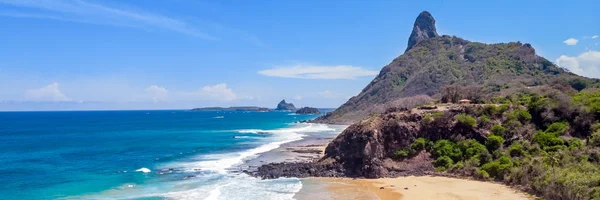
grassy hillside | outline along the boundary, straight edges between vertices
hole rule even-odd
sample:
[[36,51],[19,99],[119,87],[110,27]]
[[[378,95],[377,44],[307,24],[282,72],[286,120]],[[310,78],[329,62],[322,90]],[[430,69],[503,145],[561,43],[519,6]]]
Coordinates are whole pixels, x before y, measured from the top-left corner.
[[409,102],[407,106],[428,102],[421,97],[415,100],[410,98],[419,95],[427,95],[437,100],[441,99],[444,92],[444,87],[457,87],[458,96],[450,99],[463,98],[473,98],[477,101],[483,101],[494,96],[507,94],[522,88],[533,87],[551,84],[557,82],[569,82],[579,89],[591,86],[595,87],[599,84],[597,79],[591,79],[575,75],[558,67],[546,59],[535,54],[535,50],[530,45],[516,42],[497,44],[486,44],[468,41],[458,37],[450,36],[439,36],[423,39],[403,54],[395,59],[381,70],[380,74],[357,95],[353,97],[339,108],[327,115],[316,120],[317,122],[332,123],[351,123],[361,119],[373,112],[382,112],[388,107],[398,106],[395,102]]

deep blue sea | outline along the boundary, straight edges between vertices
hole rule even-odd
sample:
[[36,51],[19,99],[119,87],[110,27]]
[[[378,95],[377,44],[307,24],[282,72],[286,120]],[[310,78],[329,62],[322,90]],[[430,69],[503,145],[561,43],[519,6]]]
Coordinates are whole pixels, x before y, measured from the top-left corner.
[[0,112],[0,199],[290,199],[302,186],[298,179],[259,180],[242,173],[231,173],[232,169],[240,168],[244,161],[255,157],[261,153],[277,148],[281,144],[302,138],[304,133],[335,131],[324,125],[292,122],[313,118],[317,115],[297,115],[287,112],[200,111],[196,112],[179,110],[149,111],[76,111],[54,112]]

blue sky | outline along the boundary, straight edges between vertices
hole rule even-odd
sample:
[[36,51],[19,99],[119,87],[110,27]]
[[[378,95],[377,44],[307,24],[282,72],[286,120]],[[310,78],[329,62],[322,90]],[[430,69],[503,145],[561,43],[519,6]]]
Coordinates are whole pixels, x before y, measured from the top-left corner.
[[300,106],[337,107],[356,94],[373,79],[381,68],[403,53],[415,18],[423,10],[430,11],[435,18],[439,34],[456,35],[468,40],[489,43],[519,41],[532,44],[540,55],[576,73],[590,77],[600,77],[600,12],[596,12],[600,4],[594,1],[336,1],[206,1],[184,0],[142,1],[53,0],[49,1],[0,0],[0,97],[0,110],[149,109],[187,108],[208,106],[253,105],[273,107],[283,98]]

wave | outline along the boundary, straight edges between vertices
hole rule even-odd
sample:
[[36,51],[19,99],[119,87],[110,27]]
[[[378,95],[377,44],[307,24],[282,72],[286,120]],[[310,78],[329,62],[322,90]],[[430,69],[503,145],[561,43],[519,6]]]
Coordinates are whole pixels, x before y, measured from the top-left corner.
[[217,117],[212,117],[216,119],[221,119],[225,117],[223,116],[215,116]]
[[[230,153],[201,155],[186,161],[179,161],[163,164],[155,168],[162,169],[174,168],[177,173],[162,176],[171,180],[176,177],[177,181],[171,181],[118,188],[91,195],[79,196],[74,199],[83,198],[93,199],[100,198],[131,199],[156,197],[170,199],[291,199],[303,187],[299,178],[282,178],[271,180],[261,180],[243,173],[231,173],[235,168],[250,159],[257,157],[261,154],[278,148],[283,144],[299,140],[306,135],[302,133],[337,131],[335,129],[323,124],[300,123],[288,128],[269,130],[253,129],[235,130],[239,133],[269,133],[269,137],[259,138],[268,142],[257,147],[243,151]],[[194,173],[195,178],[189,179],[182,178]],[[252,136],[233,136],[237,138],[252,138]],[[148,168],[141,168],[137,170],[144,172]]]
[[234,136],[235,139],[242,139],[251,138],[253,137],[247,136]]
[[272,134],[283,133],[294,133],[292,132],[301,133],[306,133],[311,132],[309,133],[318,132],[325,132],[336,131],[336,129],[332,128],[327,125],[323,124],[305,123],[299,123],[301,124],[296,124],[296,127],[290,128],[285,128],[272,130],[252,129],[245,129],[235,130],[236,132],[241,133],[246,133],[261,134],[268,133]]
[[150,169],[146,168],[141,168],[134,171],[138,172],[149,173],[152,171]]

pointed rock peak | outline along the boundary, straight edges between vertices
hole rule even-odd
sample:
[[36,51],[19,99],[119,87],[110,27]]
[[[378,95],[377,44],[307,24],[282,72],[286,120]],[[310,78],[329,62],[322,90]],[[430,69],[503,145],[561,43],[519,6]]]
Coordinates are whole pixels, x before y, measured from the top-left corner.
[[426,39],[431,38],[437,37],[439,36],[436,30],[435,24],[435,20],[431,14],[427,11],[422,11],[416,19],[413,28],[411,35],[410,35],[406,51],[410,50],[411,48],[419,42]]

